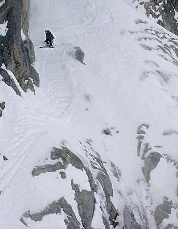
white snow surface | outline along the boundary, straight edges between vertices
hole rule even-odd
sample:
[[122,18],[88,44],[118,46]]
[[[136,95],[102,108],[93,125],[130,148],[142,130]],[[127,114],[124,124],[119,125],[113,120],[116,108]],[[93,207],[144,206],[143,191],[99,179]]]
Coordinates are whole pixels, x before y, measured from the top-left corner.
[[[74,0],[31,0],[30,30],[29,35],[35,46],[36,60],[34,65],[40,76],[40,87],[36,89],[35,95],[29,91],[18,98],[12,88],[0,81],[0,102],[6,101],[6,107],[0,120],[0,221],[0,229],[23,229],[27,227],[20,222],[21,217],[28,209],[32,212],[39,212],[52,202],[64,196],[71,204],[75,212],[77,207],[70,184],[72,174],[80,186],[89,190],[88,182],[85,176],[78,171],[68,167],[66,180],[58,179],[58,173],[49,173],[33,178],[31,172],[35,166],[48,163],[51,149],[56,146],[60,148],[63,143],[74,153],[80,157],[87,166],[87,159],[80,143],[85,144],[86,139],[92,139],[93,147],[107,163],[113,162],[121,172],[120,183],[112,180],[114,192],[119,199],[112,199],[119,212],[123,211],[124,205],[136,206],[145,206],[151,229],[156,228],[152,213],[157,205],[162,204],[164,195],[172,200],[175,207],[169,218],[164,221],[162,225],[171,223],[178,227],[178,200],[177,193],[178,183],[176,167],[169,163],[163,158],[151,174],[150,184],[148,186],[142,173],[143,161],[137,155],[137,128],[144,123],[149,125],[144,141],[149,143],[153,150],[168,155],[178,162],[178,68],[173,62],[169,55],[164,54],[168,58],[162,58],[163,52],[156,48],[157,40],[137,39],[142,36],[148,38],[153,35],[145,30],[157,31],[160,35],[166,33],[168,38],[178,39],[173,35],[152,22],[129,5],[130,0]],[[41,222],[28,221],[31,229],[65,229],[64,219],[66,215],[49,215]],[[55,36],[55,49],[38,49],[44,39],[44,29],[49,29]],[[85,66],[75,59],[73,54],[75,46],[79,46],[85,53]],[[94,229],[104,228],[103,224],[96,218],[102,214],[97,206],[92,224]],[[101,132],[107,128],[111,129],[111,135],[105,135]],[[151,46],[152,50],[146,50],[139,44]],[[162,78],[158,72],[163,72],[168,78]],[[147,23],[135,23],[138,19]],[[7,157],[7,161],[3,161],[3,156]],[[80,220],[80,216],[76,212],[76,217]],[[117,228],[123,228],[121,222]],[[165,39],[165,45],[170,43]]]
[[5,2],[5,0],[4,0],[0,2],[0,8]]
[[[0,24],[0,34],[1,36],[5,36],[7,32],[8,29],[7,29],[7,22],[4,22],[3,24]],[[0,3],[1,4],[1,3]],[[0,6],[1,6],[1,5]]]

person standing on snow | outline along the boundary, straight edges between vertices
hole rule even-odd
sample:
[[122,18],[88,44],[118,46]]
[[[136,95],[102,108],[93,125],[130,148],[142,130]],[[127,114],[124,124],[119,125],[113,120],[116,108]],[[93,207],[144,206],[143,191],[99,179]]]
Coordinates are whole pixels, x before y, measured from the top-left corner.
[[53,43],[54,37],[52,33],[48,30],[45,30],[46,38],[44,42],[48,45],[49,45],[50,48],[53,48]]

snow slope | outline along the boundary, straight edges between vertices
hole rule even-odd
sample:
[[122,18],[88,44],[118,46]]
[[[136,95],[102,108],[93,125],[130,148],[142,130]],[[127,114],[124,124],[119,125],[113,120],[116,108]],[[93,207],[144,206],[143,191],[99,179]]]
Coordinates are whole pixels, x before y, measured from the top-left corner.
[[[26,211],[39,212],[53,201],[61,197],[65,197],[72,207],[78,220],[81,220],[78,213],[73,191],[71,191],[71,177],[81,188],[90,189],[88,185],[86,175],[69,166],[66,173],[68,179],[57,181],[57,173],[53,174],[49,173],[33,178],[31,173],[34,167],[40,165],[48,163],[51,149],[57,147],[66,146],[81,159],[86,166],[91,167],[84,148],[91,154],[96,151],[106,164],[107,172],[111,174],[111,163],[112,161],[121,173],[119,183],[111,177],[114,193],[112,201],[120,214],[118,229],[124,226],[123,215],[123,209],[126,204],[136,213],[136,208],[145,209],[150,229],[157,228],[153,213],[158,205],[162,204],[165,196],[172,201],[174,207],[171,211],[170,217],[161,222],[160,228],[164,228],[168,223],[178,227],[177,167],[178,157],[177,151],[178,145],[178,76],[177,71],[178,61],[174,47],[177,38],[146,18],[122,0],[78,0],[74,1],[52,0],[31,0],[31,6],[30,37],[34,43],[36,56],[35,67],[40,75],[40,87],[36,91],[35,96],[31,91],[26,94],[22,92],[22,97],[17,97],[12,89],[0,83],[0,97],[2,101],[6,101],[6,108],[0,120],[0,133],[1,137],[0,150],[1,155],[0,168],[0,188],[1,192],[0,229],[22,229],[27,227],[19,220]],[[147,183],[142,172],[144,162],[138,154],[138,129],[143,123],[145,132],[143,144],[149,143],[153,151],[159,152],[162,156],[158,165],[151,173],[151,180]],[[65,229],[64,216],[50,215],[37,222],[27,219],[26,223],[33,229]],[[55,49],[38,49],[39,45],[43,42],[45,29],[50,29],[56,37]],[[91,226],[95,229],[104,228],[101,209],[97,206]],[[74,46],[80,46],[85,53],[85,66],[74,58]],[[109,128],[111,135],[103,134],[103,130]],[[92,148],[87,145],[89,138],[92,142]],[[96,198],[98,203],[102,200],[99,194]],[[135,218],[141,223],[139,216],[135,214]],[[7,161],[3,161],[3,156],[8,157]]]

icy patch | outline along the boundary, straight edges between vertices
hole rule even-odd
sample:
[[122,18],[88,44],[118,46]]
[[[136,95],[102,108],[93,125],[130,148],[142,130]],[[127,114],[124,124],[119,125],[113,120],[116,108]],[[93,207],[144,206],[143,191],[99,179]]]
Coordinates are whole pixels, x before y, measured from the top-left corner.
[[[0,24],[0,35],[2,36],[6,36],[7,30],[8,30],[7,27],[7,23],[9,22],[4,22],[6,23]],[[1,7],[1,2],[0,5]]]
[[22,41],[25,41],[27,39],[22,29],[21,30],[21,35]]
[[1,1],[3,2],[0,2],[0,8],[4,3],[5,5],[5,0]]

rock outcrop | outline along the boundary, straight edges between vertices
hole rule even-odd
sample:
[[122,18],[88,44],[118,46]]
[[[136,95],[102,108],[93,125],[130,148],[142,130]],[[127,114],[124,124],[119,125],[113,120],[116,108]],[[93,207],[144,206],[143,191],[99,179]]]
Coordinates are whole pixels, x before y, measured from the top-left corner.
[[173,205],[172,201],[169,201],[168,198],[165,197],[163,201],[163,204],[160,204],[160,205],[156,207],[155,212],[155,219],[157,227],[159,227],[159,226],[162,222],[164,219],[169,218],[169,214],[171,214],[171,209],[173,206]]
[[76,46],[75,48],[74,46],[75,52],[75,57],[77,60],[83,64],[86,64],[84,62],[84,58],[85,54],[80,47]]
[[[60,148],[54,148],[51,152],[51,162],[55,161],[55,163],[51,163],[37,166],[33,169],[32,174],[33,177],[37,177],[41,175],[41,174],[58,172],[61,176],[61,179],[67,180],[65,182],[69,179],[65,173],[72,167],[77,173],[77,170],[84,174],[87,179],[88,187],[87,189],[81,188],[80,181],[76,182],[74,178],[69,180],[71,187],[72,193],[74,193],[74,198],[76,202],[77,207],[77,211],[74,212],[71,204],[63,197],[59,197],[59,199],[54,201],[39,212],[33,213],[29,210],[22,215],[21,222],[27,226],[27,222],[30,218],[33,221],[42,221],[43,217],[51,214],[55,214],[60,215],[64,212],[64,221],[66,225],[66,228],[79,229],[79,228],[92,229],[92,223],[96,209],[96,208],[100,208],[96,210],[101,212],[101,216],[100,220],[102,220],[104,225],[105,229],[110,228],[110,225],[113,225],[113,229],[119,224],[118,219],[119,214],[112,200],[114,196],[113,191],[112,184],[109,176],[102,160],[98,154],[94,155],[90,155],[90,162],[92,167],[89,169],[77,155],[71,152],[67,147],[63,146]],[[116,168],[112,162],[112,168],[116,170]],[[79,214],[81,222],[77,217]],[[64,176],[61,175],[62,173],[66,175]],[[96,202],[96,195],[98,200]],[[117,172],[117,178],[119,176]]]
[[3,111],[5,108],[5,102],[1,102],[0,105],[0,118],[2,115]]
[[156,168],[160,160],[163,156],[158,152],[154,151],[152,151],[152,147],[148,144],[150,143],[144,143],[144,140],[146,132],[149,128],[149,125],[147,124],[141,124],[138,128],[137,133],[137,137],[138,141],[137,146],[137,155],[141,157],[141,158],[144,162],[144,166],[142,169],[142,171],[147,182],[151,181],[150,180],[150,175],[153,169],[154,170]]
[[139,5],[144,6],[144,7],[146,11],[146,15],[154,18],[157,19],[157,23],[159,24],[169,31],[177,35],[178,35],[178,21],[176,16],[176,12],[178,12],[178,2],[175,0],[151,0],[147,1],[143,0],[135,0],[134,3],[135,5],[136,3],[136,7],[139,7]]
[[125,228],[123,229],[146,229],[149,227],[143,226],[143,227],[138,223],[137,222],[131,209],[130,210],[128,206],[125,206],[123,214],[125,224]]
[[147,182],[149,182],[150,178],[151,171],[154,169],[155,169],[159,162],[161,157],[163,157],[159,154],[161,153],[155,152],[151,152],[144,160],[144,167],[142,169],[144,175]]
[[[34,225],[37,220],[39,224],[44,218],[54,214],[58,217],[62,217],[67,229],[77,229],[81,228],[86,229],[93,229],[92,222],[96,220],[101,222],[103,229],[119,228],[132,229],[148,229],[149,227],[148,220],[145,212],[143,206],[141,206],[141,210],[129,204],[125,204],[123,212],[119,212],[119,204],[122,200],[124,193],[120,193],[116,187],[118,186],[122,176],[121,171],[117,168],[113,162],[107,163],[104,161],[98,152],[94,150],[91,139],[88,139],[84,142],[80,142],[85,158],[79,156],[64,145],[59,148],[54,147],[50,153],[50,159],[46,158],[46,163],[37,166],[32,170],[32,175],[35,179],[40,181],[40,177],[55,177],[57,186],[61,182],[70,185],[65,186],[72,190],[66,190],[66,192],[70,192],[70,199],[66,199],[67,196],[59,196],[47,205],[42,210],[35,212],[28,209],[23,215],[20,220],[24,225],[29,226]],[[79,174],[80,172],[81,181],[75,179],[75,174]],[[69,170],[73,171],[73,176],[69,175]],[[70,202],[72,195],[75,203]],[[117,184],[116,186],[113,184],[113,180]],[[84,181],[82,177],[86,177]],[[59,189],[62,187],[60,184]]]
[[[178,164],[177,160],[166,154],[163,154],[159,152],[155,151],[155,149],[159,149],[163,148],[159,145],[155,146],[151,146],[146,140],[145,137],[147,133],[148,130],[149,132],[149,125],[147,124],[143,124],[138,127],[137,134],[138,143],[137,146],[137,155],[143,160],[143,164],[142,171],[146,181],[149,185],[151,190],[152,172],[157,169],[161,160],[168,164],[171,167],[175,169],[175,172],[178,168]],[[165,226],[166,223],[164,221],[164,227],[162,224],[165,219],[169,219],[171,214],[175,214],[171,212],[173,208],[175,212],[176,210],[177,212],[177,205],[175,200],[170,198],[171,197],[164,196],[163,201],[164,202],[156,206],[153,213],[156,225],[156,228],[160,229],[161,228],[176,228],[176,226],[172,224],[169,223]],[[167,130],[163,132],[163,136],[166,136],[177,135],[177,132],[173,130]],[[131,211],[129,218],[125,221],[130,221],[131,223],[127,225],[135,224],[133,216],[134,216],[132,212]],[[126,228],[132,228],[131,226],[127,226]],[[126,209],[127,210],[126,212],[128,216],[128,209]],[[137,226],[133,228],[141,228]],[[174,175],[177,176],[177,173]]]
[[[15,90],[16,94],[21,95],[17,87],[17,82],[20,86],[25,92],[29,89],[35,92],[35,86],[39,87],[39,76],[35,69],[34,70],[33,64],[35,56],[32,42],[31,41],[28,36],[29,20],[29,14],[30,0],[7,0],[5,1],[1,1],[0,14],[0,25],[3,29],[2,28],[3,32],[0,36],[0,73],[3,78],[3,81],[9,86],[10,86]],[[11,73],[15,76],[17,81],[16,83],[13,81]]]

